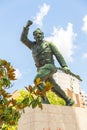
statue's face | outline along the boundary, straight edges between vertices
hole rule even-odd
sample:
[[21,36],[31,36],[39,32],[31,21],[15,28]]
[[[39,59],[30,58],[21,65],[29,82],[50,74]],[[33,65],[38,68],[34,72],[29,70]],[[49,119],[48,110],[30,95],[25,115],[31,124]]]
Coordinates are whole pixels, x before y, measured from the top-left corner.
[[43,32],[39,29],[37,29],[37,30],[33,32],[34,38],[37,42],[39,42],[43,40],[44,36]]

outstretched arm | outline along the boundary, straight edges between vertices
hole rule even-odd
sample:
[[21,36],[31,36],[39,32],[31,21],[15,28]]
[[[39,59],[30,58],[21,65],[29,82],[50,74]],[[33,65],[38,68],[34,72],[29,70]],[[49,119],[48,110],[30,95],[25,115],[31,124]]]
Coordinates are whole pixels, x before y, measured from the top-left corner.
[[55,45],[52,43],[50,43],[51,48],[53,55],[55,55],[56,58],[62,68],[68,69],[68,67],[62,55],[57,48],[56,45]]
[[32,21],[29,20],[26,25],[23,29],[20,40],[28,47],[31,49],[33,44],[31,43],[34,43],[27,38],[29,30],[29,28],[32,24]]

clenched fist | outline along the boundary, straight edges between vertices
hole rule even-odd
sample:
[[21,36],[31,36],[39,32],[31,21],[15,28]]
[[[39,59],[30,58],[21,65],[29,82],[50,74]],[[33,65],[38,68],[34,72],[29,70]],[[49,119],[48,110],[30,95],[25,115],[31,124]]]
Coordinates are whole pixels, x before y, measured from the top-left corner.
[[33,24],[34,23],[30,20],[29,19],[26,25],[26,29],[27,28]]

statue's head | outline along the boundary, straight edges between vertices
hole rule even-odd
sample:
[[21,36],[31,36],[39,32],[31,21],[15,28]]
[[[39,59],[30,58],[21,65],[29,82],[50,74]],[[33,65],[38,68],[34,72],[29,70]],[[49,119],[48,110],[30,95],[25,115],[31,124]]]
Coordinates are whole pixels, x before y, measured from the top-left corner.
[[42,32],[40,28],[37,28],[33,33],[34,39],[37,41],[42,41],[44,37],[44,33]]

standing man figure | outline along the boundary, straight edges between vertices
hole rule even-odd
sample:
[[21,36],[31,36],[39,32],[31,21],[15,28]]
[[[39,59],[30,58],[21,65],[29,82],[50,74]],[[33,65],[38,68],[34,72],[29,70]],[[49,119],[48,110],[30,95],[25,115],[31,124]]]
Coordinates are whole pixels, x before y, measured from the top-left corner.
[[[34,59],[36,68],[37,68],[37,74],[34,80],[34,83],[38,77],[39,78],[43,81],[43,82],[48,81],[54,85],[54,87],[52,89],[53,92],[55,92],[55,94],[59,96],[65,100],[66,104],[66,106],[71,106],[75,103],[74,102],[70,97],[68,97],[58,84],[56,82],[53,78],[53,74],[57,72],[57,67],[55,66],[53,56],[55,56],[61,67],[66,71],[68,71],[69,70],[67,65],[63,57],[59,51],[53,43],[49,42],[44,40],[44,33],[39,29],[41,28],[37,28],[33,33],[33,34],[35,41],[30,41],[32,40],[28,39],[28,33],[30,25],[32,25],[32,21],[29,20],[27,23],[27,24],[23,29],[23,31],[21,35],[21,41],[32,51],[32,55]],[[40,85],[39,88],[41,90],[45,89],[44,88],[44,85]]]

